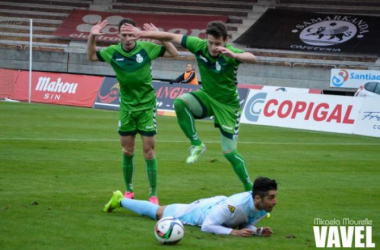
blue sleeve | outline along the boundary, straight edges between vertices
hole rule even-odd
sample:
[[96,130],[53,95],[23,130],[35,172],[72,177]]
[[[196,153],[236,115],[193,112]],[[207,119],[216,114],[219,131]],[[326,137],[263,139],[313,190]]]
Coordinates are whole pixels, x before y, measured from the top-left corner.
[[201,228],[202,231],[211,233],[220,234],[230,234],[233,229],[223,226],[224,222],[228,221],[231,217],[231,212],[230,207],[227,203],[223,202],[219,204],[206,216]]

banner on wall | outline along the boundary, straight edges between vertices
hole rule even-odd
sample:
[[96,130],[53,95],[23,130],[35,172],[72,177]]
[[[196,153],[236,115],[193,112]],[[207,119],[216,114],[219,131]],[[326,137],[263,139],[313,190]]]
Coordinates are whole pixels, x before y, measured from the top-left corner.
[[[258,85],[253,88],[238,88],[239,95],[243,111],[241,119],[242,123],[285,127],[290,128],[351,134],[380,137],[380,99],[373,97],[362,98],[358,97],[323,95],[311,95],[306,91],[287,91],[272,89],[268,86],[267,91]],[[100,108],[115,110],[119,110],[119,85],[115,77],[104,77],[44,72],[32,72],[32,102]],[[154,81],[153,85],[156,91],[158,112],[159,115],[175,116],[173,104],[174,99],[183,94],[198,90],[201,86],[197,86],[185,84],[172,84]],[[17,71],[12,99],[23,101],[28,101],[29,71]]]
[[326,14],[300,11],[276,9],[270,8],[245,32],[233,42],[243,44],[253,48],[276,49],[281,49],[301,51],[339,53],[343,52],[350,53],[380,54],[380,17],[349,14]]
[[[92,107],[93,105],[103,78],[98,76],[77,75],[73,74],[54,73],[44,72],[33,72],[32,76],[31,93],[31,101],[35,102],[52,104],[67,105],[86,107]],[[14,93],[13,98],[22,101],[28,101],[29,85],[29,71],[21,71],[15,83]]]
[[343,133],[352,133],[362,104],[363,98],[345,97],[339,97],[323,95],[298,94],[294,93],[274,92],[266,92],[255,90],[250,90],[243,112],[241,123],[264,125],[276,126],[292,128]]
[[153,86],[156,92],[158,114],[161,115],[171,116],[175,116],[174,106],[173,101],[174,103],[174,99],[183,94],[186,93],[192,92],[197,90],[200,89],[200,85],[181,84],[175,83],[171,84],[162,82],[153,82]]
[[[173,102],[175,98],[182,94],[198,90],[200,87],[199,85],[179,84],[177,83],[171,84],[157,81],[153,81],[153,86],[156,92],[158,115],[166,115],[173,116],[175,115],[174,111]],[[98,108],[115,110],[119,110],[119,83],[115,77],[105,77],[102,85],[100,89],[93,108]]]
[[364,98],[359,98],[363,100],[363,104],[359,112],[359,113],[353,133],[356,134],[370,136],[380,137],[380,102],[378,98],[372,97],[368,97]]
[[103,35],[97,36],[97,41],[115,43],[119,42],[118,31],[118,25],[121,20],[125,18],[132,18],[136,23],[140,28],[145,23],[153,23],[159,30],[174,33],[179,33],[184,35],[195,36],[202,38],[205,38],[205,30],[209,21],[220,20],[226,22],[228,18],[227,16],[205,15],[185,15],[155,14],[112,12],[105,12],[74,9],[69,15],[55,31],[53,35],[72,40],[87,40],[89,34],[92,27],[100,21],[104,20],[108,20],[108,25],[102,29]]
[[[158,115],[175,116],[174,105],[173,103],[175,98],[185,93],[189,93],[200,89],[202,87],[199,85],[182,84],[176,83],[170,84],[166,82],[153,81],[153,86],[156,92],[157,104]],[[94,108],[108,109],[115,110],[119,110],[119,84],[116,78],[112,77],[105,77],[102,85],[100,88],[99,93],[94,104]],[[238,92],[240,99],[240,104],[242,108],[245,103],[246,97],[248,93],[248,89],[240,88]]]
[[113,110],[119,110],[119,84],[116,78],[114,77],[104,77],[104,79],[100,88],[94,104],[94,108],[106,109]]
[[0,98],[3,99],[14,99],[14,89],[15,83],[17,78],[20,73],[20,71],[11,69],[4,69],[0,68]]
[[353,88],[357,89],[362,84],[369,81],[380,81],[380,71],[370,70],[361,70],[341,69],[331,69],[330,86],[330,87],[343,88]]

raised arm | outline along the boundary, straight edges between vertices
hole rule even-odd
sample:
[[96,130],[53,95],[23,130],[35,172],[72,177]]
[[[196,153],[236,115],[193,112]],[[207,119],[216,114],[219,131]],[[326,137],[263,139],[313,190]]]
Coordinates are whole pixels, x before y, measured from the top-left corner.
[[234,58],[242,62],[247,63],[256,63],[258,61],[255,55],[252,54],[248,52],[242,52],[244,53],[239,53],[235,54],[235,57]]
[[[165,57],[173,57],[178,56],[178,52],[174,45],[170,42],[168,41],[160,40],[160,41],[165,48],[166,50],[164,56]],[[147,23],[143,25],[144,30],[147,31],[159,31],[157,27],[151,23],[149,24]]]
[[131,35],[134,40],[141,38],[154,39],[167,42],[172,42],[177,44],[180,45],[182,40],[183,35],[181,34],[177,34],[166,32],[157,31],[145,30],[140,30],[137,28],[129,24],[124,24],[121,28],[121,32],[126,34]]
[[257,61],[257,57],[252,54],[248,52],[239,53],[235,53],[231,51],[225,47],[220,47],[222,46],[218,47],[219,52],[228,57],[235,58],[235,59],[245,63],[256,63]]
[[108,24],[107,20],[102,20],[104,21],[99,22],[91,28],[90,35],[89,35],[87,43],[87,55],[89,60],[92,61],[96,61],[98,60],[96,54],[96,36],[104,34],[100,31]]

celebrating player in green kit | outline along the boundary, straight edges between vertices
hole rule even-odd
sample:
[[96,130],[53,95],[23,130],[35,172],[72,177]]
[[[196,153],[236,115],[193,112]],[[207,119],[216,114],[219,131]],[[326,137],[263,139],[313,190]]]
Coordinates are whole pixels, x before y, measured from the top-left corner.
[[252,189],[252,183],[247,172],[244,158],[237,152],[237,140],[241,110],[237,88],[236,72],[240,63],[253,63],[257,62],[256,57],[252,54],[233,47],[227,43],[227,29],[225,24],[219,21],[209,22],[206,31],[207,39],[202,40],[201,38],[165,32],[153,31],[141,31],[130,25],[123,26],[120,32],[133,36],[133,39],[144,38],[149,38],[172,42],[179,44],[186,48],[195,55],[202,80],[202,89],[196,92],[186,93],[175,99],[174,104],[178,122],[185,135],[191,141],[190,154],[186,161],[189,164],[196,162],[201,154],[207,149],[196,133],[194,118],[196,119],[215,116],[215,127],[219,127],[221,134],[221,141],[223,154],[230,163],[247,191]]
[[[135,137],[138,132],[141,135],[143,147],[143,153],[146,163],[147,172],[150,188],[149,201],[158,205],[157,190],[157,164],[154,149],[155,145],[156,125],[156,98],[155,91],[152,85],[152,77],[151,68],[152,60],[162,56],[176,56],[178,53],[175,47],[169,42],[162,42],[163,46],[151,42],[141,41],[129,40],[129,35],[121,33],[121,27],[127,24],[136,26],[135,22],[131,19],[122,19],[118,26],[120,43],[108,47],[99,51],[96,50],[96,36],[102,35],[101,31],[107,24],[107,20],[98,23],[92,28],[88,39],[87,48],[88,57],[90,61],[104,61],[110,64],[114,70],[120,86],[120,100],[119,123],[118,131],[123,152],[123,159],[122,164],[123,174],[126,186],[125,198],[133,199],[134,195],[132,183],[134,168]],[[143,28],[150,30],[158,30],[154,25],[150,24]]]

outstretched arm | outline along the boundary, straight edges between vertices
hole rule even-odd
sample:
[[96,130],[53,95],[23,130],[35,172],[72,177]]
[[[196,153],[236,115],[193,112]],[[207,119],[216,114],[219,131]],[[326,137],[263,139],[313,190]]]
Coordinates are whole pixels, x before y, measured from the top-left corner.
[[218,234],[228,234],[241,237],[262,236],[270,236],[274,232],[268,227],[264,227],[256,228],[254,224],[243,223],[239,225],[239,229],[233,229],[237,227],[233,226],[232,228],[223,226],[227,223],[227,221],[231,220],[232,213],[240,213],[240,211],[234,209],[232,210],[230,209],[235,207],[227,202],[225,203],[219,203],[205,218],[202,224],[201,229],[202,231],[207,232]]
[[[174,45],[171,42],[160,40],[162,44],[165,48],[166,50],[164,56],[165,57],[173,57],[178,56],[178,52]],[[157,27],[151,23],[149,24],[147,23],[143,25],[144,30],[147,31],[159,31]]]
[[235,58],[235,59],[245,63],[256,63],[257,61],[257,57],[252,54],[248,52],[239,53],[235,53],[231,51],[225,47],[220,46],[217,49],[219,52],[228,57]]
[[205,221],[202,225],[201,230],[205,232],[213,233],[218,234],[228,234],[241,237],[250,237],[256,235],[257,235],[257,230],[251,229],[252,228],[232,229],[215,223],[209,223],[209,221],[205,220]]
[[135,40],[140,38],[144,38],[160,40],[161,41],[172,42],[180,45],[182,40],[183,35],[181,34],[177,34],[166,32],[157,31],[145,30],[140,30],[132,25],[128,24],[124,24],[121,28],[121,32],[124,34],[131,35],[131,39]]
[[[229,227],[223,226],[227,221],[231,219],[231,215],[232,213],[230,207],[234,207],[227,203],[219,203],[205,218],[202,224],[201,229],[202,231],[211,233],[220,234],[227,234],[242,237],[249,237],[255,235],[256,231],[254,227],[250,228],[250,227],[243,228],[238,230],[239,229],[234,229]],[[234,211],[236,213],[238,212]]]
[[174,80],[172,81],[175,83],[182,83],[180,82],[184,80],[184,73],[180,75]]
[[102,20],[104,21],[99,22],[94,26],[92,28],[89,35],[87,43],[87,55],[89,60],[92,61],[96,61],[98,60],[96,54],[96,36],[104,34],[100,31],[108,24],[107,20]]
[[232,230],[230,234],[233,235],[242,237],[257,236],[269,237],[270,236],[274,233],[273,232],[270,227],[260,227],[255,230],[248,228],[243,228],[238,230],[234,229]]

